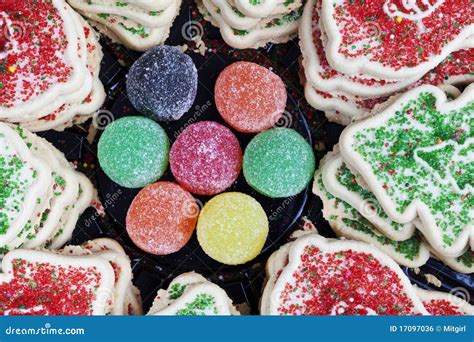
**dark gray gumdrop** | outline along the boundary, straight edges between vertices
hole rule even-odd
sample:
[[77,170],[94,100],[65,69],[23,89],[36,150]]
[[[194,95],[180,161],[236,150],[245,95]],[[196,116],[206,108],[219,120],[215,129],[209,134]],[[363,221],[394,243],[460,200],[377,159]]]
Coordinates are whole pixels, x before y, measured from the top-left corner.
[[133,64],[128,73],[126,85],[129,99],[135,108],[141,113],[157,121],[171,121],[180,119],[191,107],[196,97],[198,79],[197,70],[191,58],[176,47],[168,46],[158,46],[149,50],[145,53]]

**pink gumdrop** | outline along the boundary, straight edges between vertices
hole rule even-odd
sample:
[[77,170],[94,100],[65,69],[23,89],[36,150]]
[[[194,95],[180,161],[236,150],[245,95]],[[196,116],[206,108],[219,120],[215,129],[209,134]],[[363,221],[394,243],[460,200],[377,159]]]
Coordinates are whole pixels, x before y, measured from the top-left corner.
[[213,195],[221,192],[230,187],[240,174],[242,163],[242,151],[239,142],[233,133],[227,128],[219,123],[208,121],[203,121],[191,125],[184,130],[178,137],[171,149],[170,156],[170,161],[171,171],[179,184],[192,193],[202,195]]

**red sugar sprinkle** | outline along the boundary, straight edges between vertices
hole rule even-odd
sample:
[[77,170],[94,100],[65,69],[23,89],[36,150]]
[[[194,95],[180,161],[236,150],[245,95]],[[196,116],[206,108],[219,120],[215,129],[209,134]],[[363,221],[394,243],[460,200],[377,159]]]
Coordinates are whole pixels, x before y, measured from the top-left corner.
[[280,297],[282,304],[278,309],[281,314],[288,315],[327,315],[331,314],[344,315],[365,315],[369,314],[388,315],[407,315],[417,313],[411,300],[406,294],[400,279],[397,274],[370,254],[350,250],[328,253],[322,253],[317,247],[307,245],[301,257],[301,262],[294,274],[291,282],[286,283]]
[[460,311],[458,307],[454,306],[453,304],[446,300],[440,299],[436,300],[431,300],[427,302],[424,301],[423,304],[427,310],[431,315],[439,315],[450,316],[459,315],[463,315],[465,314],[461,311]]
[[[0,20],[0,32],[9,32],[12,28],[14,33],[8,35],[7,40],[2,43],[8,50],[7,56],[0,60],[0,83],[2,91],[0,93],[0,106],[7,108],[26,102],[46,91],[55,84],[67,82],[72,71],[72,67],[65,62],[65,51],[69,43],[63,30],[64,23],[53,4],[49,2],[40,2],[29,0],[9,1],[0,2],[0,11],[5,12],[9,20]],[[14,67],[14,73],[8,70],[10,66]]]
[[94,267],[87,268],[83,267],[61,266],[53,265],[48,263],[32,262],[20,259],[13,259],[13,280],[0,284],[0,314],[59,315],[92,315],[92,302],[96,299],[95,291],[99,288],[101,276]]
[[[363,1],[345,1],[337,5],[334,17],[343,41],[339,46],[339,53],[351,59],[363,56],[372,61],[397,70],[404,67],[414,67],[429,60],[432,55],[439,55],[447,44],[455,39],[463,29],[474,23],[471,0],[446,0],[432,13],[417,21],[404,18],[400,16],[390,17],[383,9],[388,0],[367,0]],[[390,0],[389,3],[400,10],[406,15],[411,15],[403,6],[402,0]]]
[[321,9],[322,0],[316,0],[314,7],[312,11],[312,25],[313,29],[312,33],[313,39],[313,44],[319,59],[319,63],[323,71],[319,73],[321,78],[326,80],[335,78],[344,77],[349,77],[352,82],[361,84],[369,86],[385,86],[383,85],[398,83],[395,81],[391,81],[380,79],[369,78],[367,77],[363,78],[356,76],[347,76],[340,73],[332,68],[327,60],[323,44],[321,39],[322,37],[322,33],[320,28],[319,23],[320,18],[319,13]]

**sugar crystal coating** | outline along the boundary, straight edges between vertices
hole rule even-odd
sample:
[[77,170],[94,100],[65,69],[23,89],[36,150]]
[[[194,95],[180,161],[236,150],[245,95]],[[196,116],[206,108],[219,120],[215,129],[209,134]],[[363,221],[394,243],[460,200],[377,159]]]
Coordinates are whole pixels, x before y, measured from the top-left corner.
[[126,226],[127,232],[132,241],[141,249],[146,252],[158,255],[165,255],[173,253],[179,250],[189,241],[195,228],[198,214],[198,210],[196,202],[192,195],[183,189],[177,184],[169,182],[157,182],[142,189],[134,199],[128,211],[126,219]]
[[308,143],[302,136],[292,129],[280,128],[266,130],[254,137],[245,150],[243,162],[243,169],[245,178],[249,185],[262,194],[272,198],[289,197],[297,194],[304,190],[313,177],[315,166],[315,158],[311,147]]
[[204,195],[212,195],[221,192],[230,187],[240,174],[242,162],[242,151],[239,142],[233,133],[229,129],[222,125],[215,122],[207,121],[192,124],[184,130],[172,146],[170,154],[170,164],[172,172],[176,179],[184,188],[193,193]]
[[260,132],[275,125],[281,117],[284,112],[287,100],[287,95],[285,86],[280,77],[268,69],[254,63],[246,62],[237,62],[230,65],[223,70],[216,81],[215,90],[215,97],[216,105],[220,114],[227,123],[240,132],[253,133]]
[[112,180],[123,187],[132,188],[139,188],[152,183],[159,179],[164,173],[167,167],[168,163],[170,143],[165,131],[155,122],[144,117],[128,117],[122,118],[108,125],[100,138],[98,145],[98,158],[102,169]]
[[129,99],[135,108],[143,114],[159,121],[170,121],[177,120],[190,109],[195,99],[197,91],[197,83],[198,79],[197,70],[191,58],[175,47],[167,46],[157,46],[143,54],[131,67],[127,77],[127,91]]
[[269,228],[267,216],[260,204],[252,197],[242,193],[234,192],[219,194],[211,199],[203,208],[199,216],[197,228],[197,235],[199,243],[207,255],[216,260],[222,263],[230,265],[242,264],[255,258],[261,251],[268,235]]

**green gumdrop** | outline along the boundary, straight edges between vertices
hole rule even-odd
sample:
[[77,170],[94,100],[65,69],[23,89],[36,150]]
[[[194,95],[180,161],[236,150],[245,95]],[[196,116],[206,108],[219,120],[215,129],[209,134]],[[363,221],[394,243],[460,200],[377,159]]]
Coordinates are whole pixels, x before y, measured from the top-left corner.
[[257,191],[266,196],[273,198],[289,197],[297,194],[304,190],[311,180],[315,170],[315,159],[312,148],[304,138],[294,130],[286,128],[275,128],[263,132],[254,137],[248,145],[245,151],[243,162],[243,173],[248,184]]
[[122,118],[108,125],[100,138],[98,145],[98,158],[101,167],[108,177],[121,186],[129,188],[141,188],[156,181],[163,175],[167,168],[169,157],[170,143],[166,133],[161,126],[152,120],[144,117],[136,116]]

